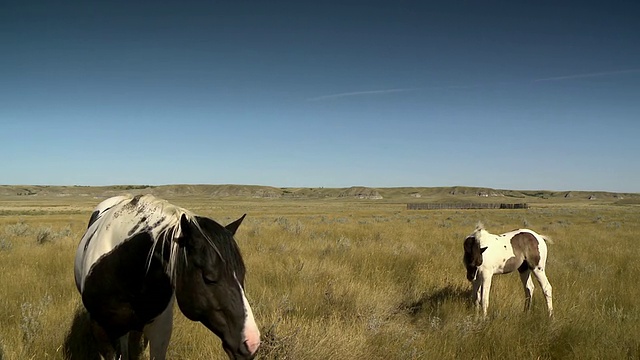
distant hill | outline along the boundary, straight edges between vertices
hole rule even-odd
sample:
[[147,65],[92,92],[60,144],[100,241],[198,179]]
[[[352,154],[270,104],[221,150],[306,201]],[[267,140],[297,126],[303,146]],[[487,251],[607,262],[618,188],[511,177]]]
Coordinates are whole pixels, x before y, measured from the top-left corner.
[[510,190],[460,186],[444,187],[406,187],[376,188],[360,186],[345,188],[286,188],[256,185],[227,185],[167,185],[157,186],[135,185],[95,186],[74,186],[0,185],[0,199],[12,199],[16,200],[33,197],[75,197],[104,198],[121,194],[141,194],[150,193],[163,198],[190,197],[211,198],[282,199],[350,199],[401,202],[460,202],[465,201],[497,203],[578,202],[640,204],[640,193],[619,193],[599,191],[557,191],[535,190]]

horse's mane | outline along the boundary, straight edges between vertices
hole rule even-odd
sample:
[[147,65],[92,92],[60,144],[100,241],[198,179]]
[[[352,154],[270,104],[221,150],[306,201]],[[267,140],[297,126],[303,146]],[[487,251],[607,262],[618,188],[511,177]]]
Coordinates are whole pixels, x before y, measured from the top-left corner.
[[484,244],[492,238],[494,236],[490,232],[486,230],[484,224],[480,221],[477,222],[474,232],[470,235],[470,236],[474,237],[478,243],[479,244]]
[[[225,257],[220,251],[213,238],[202,228],[198,219],[206,219],[197,216],[188,210],[170,203],[165,200],[156,198],[151,195],[146,195],[144,200],[157,209],[168,219],[168,224],[160,229],[156,234],[151,233],[154,243],[149,253],[147,261],[147,269],[150,266],[155,249],[160,244],[161,254],[164,250],[166,245],[168,245],[169,251],[169,259],[166,270],[172,284],[175,284],[178,257],[180,252],[180,246],[176,240],[183,236],[184,232],[182,228],[181,219],[184,216],[188,221],[204,238],[207,242],[215,251],[223,262],[225,262]],[[187,261],[186,250],[184,247],[182,252],[185,262]]]
[[478,239],[479,239],[481,234],[483,230],[486,231],[484,225],[481,221],[478,221],[475,228],[474,232],[470,235],[472,236]]
[[111,228],[112,235],[122,241],[142,233],[148,233],[152,240],[153,244],[147,257],[147,270],[151,264],[154,252],[159,249],[161,256],[165,256],[165,248],[169,251],[167,264],[165,264],[165,270],[172,283],[175,283],[177,261],[180,251],[180,247],[177,241],[183,234],[181,220],[183,215],[193,227],[202,234],[207,241],[224,261],[223,257],[215,243],[208,234],[200,225],[197,216],[188,210],[170,203],[165,200],[157,198],[150,194],[145,195],[125,196],[115,199],[116,204],[109,202],[107,208],[103,209],[97,208],[100,214],[95,222],[95,231],[105,230]]
[[195,224],[200,230],[201,233],[218,254],[223,262],[226,269],[230,271],[234,271],[239,268],[244,268],[244,263],[240,254],[240,250],[232,235],[220,224],[209,218],[205,217],[196,216],[197,220]]

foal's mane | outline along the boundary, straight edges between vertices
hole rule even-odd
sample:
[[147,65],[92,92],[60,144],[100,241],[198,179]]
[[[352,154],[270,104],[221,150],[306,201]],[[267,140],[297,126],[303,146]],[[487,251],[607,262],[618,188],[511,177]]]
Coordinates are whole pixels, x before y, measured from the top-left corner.
[[479,242],[480,235],[483,230],[486,231],[484,225],[481,221],[478,221],[476,225],[475,229],[471,236],[475,237]]

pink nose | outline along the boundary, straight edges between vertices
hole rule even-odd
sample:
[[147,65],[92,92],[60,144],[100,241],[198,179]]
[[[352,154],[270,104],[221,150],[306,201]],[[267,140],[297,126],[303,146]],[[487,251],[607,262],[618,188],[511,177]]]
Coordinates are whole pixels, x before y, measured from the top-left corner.
[[249,331],[245,332],[245,344],[248,350],[252,355],[255,354],[258,349],[260,345],[260,334],[258,330],[257,329],[254,331]]
[[255,354],[258,349],[259,346],[260,348],[260,335],[257,336],[259,337],[252,339],[247,339],[244,343],[247,347],[247,349],[251,355]]

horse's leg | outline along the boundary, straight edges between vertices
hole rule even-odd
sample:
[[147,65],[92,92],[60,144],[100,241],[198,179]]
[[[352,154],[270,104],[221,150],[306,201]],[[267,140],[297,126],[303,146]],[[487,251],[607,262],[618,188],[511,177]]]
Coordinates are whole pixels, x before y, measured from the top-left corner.
[[524,306],[525,311],[529,310],[531,307],[532,295],[535,287],[531,275],[531,271],[527,266],[524,270],[520,271],[520,278],[522,282],[524,290],[525,296],[525,308]]
[[107,333],[102,326],[101,326],[94,320],[90,318],[90,323],[91,331],[97,343],[98,352],[100,353],[100,357],[105,360],[116,360],[116,352],[110,339]]
[[478,274],[482,277],[481,279],[482,283],[481,287],[482,305],[483,315],[486,319],[487,315],[487,312],[489,304],[489,297],[492,279],[492,274],[481,273],[483,274]]
[[144,327],[143,332],[149,342],[150,352],[150,360],[165,360],[172,330],[173,318],[173,305],[174,299],[172,296],[165,310],[149,324]]
[[129,353],[129,333],[126,333],[118,339],[119,343],[120,356],[119,360],[130,360]]
[[540,284],[543,292],[546,299],[549,316],[551,317],[553,316],[552,293],[552,287],[547,278],[543,267],[536,267],[533,271],[536,278]]
[[476,277],[473,282],[472,295],[474,298],[474,304],[476,311],[477,315],[478,314],[480,310],[481,298],[481,286],[482,280],[480,277]]
[[129,354],[130,359],[139,359],[141,355],[146,347],[146,340],[143,341],[143,332],[139,331],[132,330],[129,334],[129,342],[128,346]]

